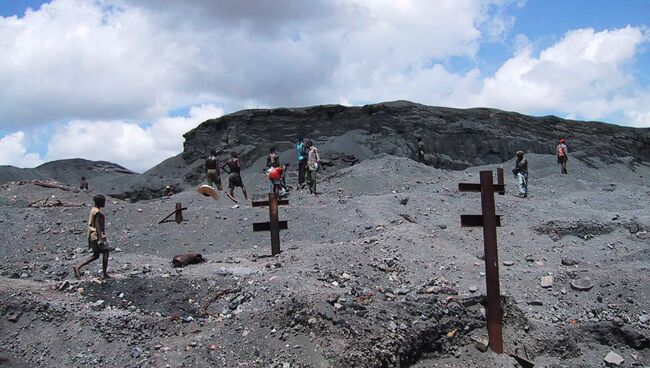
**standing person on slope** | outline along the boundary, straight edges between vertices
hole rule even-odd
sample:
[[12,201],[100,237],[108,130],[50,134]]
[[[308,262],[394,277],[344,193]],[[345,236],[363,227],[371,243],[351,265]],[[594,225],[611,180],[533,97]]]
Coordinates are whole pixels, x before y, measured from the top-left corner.
[[424,163],[425,161],[425,147],[424,142],[423,142],[421,137],[418,137],[417,140],[417,152],[418,162]]
[[230,199],[236,202],[234,195],[234,187],[240,187],[244,197],[247,201],[247,192],[244,186],[241,176],[241,164],[237,156],[237,152],[232,152],[231,157],[222,167],[229,175],[229,193],[226,194]]
[[216,150],[212,148],[210,155],[205,162],[205,168],[206,178],[209,186],[220,191],[222,190],[222,184],[220,174],[220,168]]
[[321,161],[318,149],[312,144],[314,143],[310,140],[306,142],[307,154],[307,162],[306,179],[309,189],[310,193],[316,195],[316,182],[317,180],[316,173],[321,163]]
[[527,197],[528,189],[528,166],[527,161],[524,157],[524,151],[520,151],[516,152],[516,158],[515,166],[512,173],[518,178],[519,192],[519,196],[525,198]]
[[305,176],[307,164],[307,156],[305,146],[301,137],[296,145],[298,160],[298,186],[300,187],[304,185],[305,181]]
[[105,232],[105,218],[103,210],[106,201],[104,195],[98,194],[93,197],[94,205],[90,212],[87,225],[88,243],[88,247],[92,250],[93,255],[78,265],[73,267],[75,277],[78,278],[81,276],[81,268],[89,264],[98,259],[102,255],[102,277],[105,279],[110,277],[107,272],[110,249],[107,244],[107,238]]
[[561,173],[564,174],[568,174],[567,170],[568,152],[565,139],[560,139],[559,143],[556,149],[557,161],[561,166]]

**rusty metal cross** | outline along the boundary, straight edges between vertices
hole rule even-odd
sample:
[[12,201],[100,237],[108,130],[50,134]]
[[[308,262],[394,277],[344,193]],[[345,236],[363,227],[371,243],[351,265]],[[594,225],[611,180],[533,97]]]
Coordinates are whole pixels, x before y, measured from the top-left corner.
[[459,192],[481,192],[482,215],[461,215],[461,227],[483,227],[486,273],[487,303],[487,315],[489,346],[494,353],[503,354],[502,325],[502,312],[499,280],[497,238],[497,226],[501,227],[501,216],[495,214],[495,206],[494,193],[496,192],[501,195],[505,194],[505,190],[503,168],[498,168],[497,173],[497,184],[493,183],[493,171],[480,171],[480,184],[468,183],[459,183]]
[[176,203],[175,208],[175,210],[170,214],[158,222],[161,224],[165,222],[171,222],[171,221],[167,219],[173,215],[175,215],[175,219],[174,221],[179,224],[185,221],[183,217],[182,211],[187,209],[187,207],[182,207],[181,203]]
[[269,199],[261,201],[252,201],[252,207],[269,207],[269,214],[270,222],[253,223],[253,232],[262,231],[270,231],[271,235],[271,241],[272,257],[280,253],[280,241],[279,230],[283,230],[288,229],[288,225],[287,221],[278,221],[278,205],[288,205],[289,201],[287,200],[279,200],[277,193],[269,193]]

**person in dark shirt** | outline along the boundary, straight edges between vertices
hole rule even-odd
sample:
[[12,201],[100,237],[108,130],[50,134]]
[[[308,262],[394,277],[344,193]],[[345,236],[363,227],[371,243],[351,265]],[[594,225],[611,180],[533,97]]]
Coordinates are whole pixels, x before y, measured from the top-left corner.
[[559,144],[556,148],[557,161],[561,166],[561,173],[564,174],[568,174],[567,170],[568,152],[565,139],[560,139],[560,143]]
[[82,176],[81,180],[80,189],[83,190],[88,190],[88,183],[85,177],[86,176]]
[[308,159],[306,149],[302,138],[300,138],[296,147],[298,159],[298,184],[301,188],[305,182],[305,177],[307,165],[307,161]]
[[425,146],[422,140],[422,138],[418,137],[417,140],[417,148],[418,162],[424,163],[425,161]]
[[528,191],[528,167],[527,160],[524,156],[524,152],[519,150],[516,154],[517,160],[516,158],[515,166],[513,170],[513,174],[518,178],[519,190],[519,196],[525,198],[527,197]]
[[237,152],[232,152],[231,157],[222,167],[229,175],[229,186],[230,192],[229,194],[232,200],[234,200],[234,188],[239,187],[241,188],[245,199],[247,200],[247,192],[243,184],[241,176],[241,164],[237,156]]

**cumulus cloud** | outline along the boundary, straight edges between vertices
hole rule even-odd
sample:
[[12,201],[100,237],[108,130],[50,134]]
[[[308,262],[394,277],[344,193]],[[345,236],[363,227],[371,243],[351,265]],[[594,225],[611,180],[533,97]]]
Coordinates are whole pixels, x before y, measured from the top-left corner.
[[55,130],[48,145],[47,160],[81,157],[92,160],[102,160],[118,163],[130,169],[141,172],[182,151],[183,134],[207,119],[218,117],[223,114],[223,110],[211,105],[201,105],[190,109],[188,117],[168,117],[157,119],[149,126],[144,127],[132,122],[120,121],[87,121],[77,120],[69,122]]
[[28,143],[24,131],[19,131],[0,138],[0,165],[11,165],[21,167],[33,167],[43,163],[38,154],[28,152]]
[[620,113],[631,118],[634,113],[636,122],[650,111],[633,111],[646,108],[638,104],[645,92],[636,88],[634,78],[630,67],[643,44],[648,42],[648,35],[643,28],[629,26],[621,29],[606,30],[598,32],[590,28],[575,30],[566,33],[560,41],[536,55],[531,45],[520,46],[516,54],[502,65],[494,75],[485,79],[482,89],[472,102],[478,105],[502,108],[532,113],[544,111],[559,111],[571,116],[589,119],[601,119]]
[[432,60],[456,56],[474,57],[482,38],[481,27],[488,24],[499,24],[492,33],[504,33],[509,21],[500,21],[499,7],[511,2],[506,0],[468,0],[400,1],[389,0],[311,1],[208,2],[204,1],[54,0],[35,11],[29,11],[22,17],[0,18],[0,83],[0,122],[6,129],[73,120],[153,119],[178,106],[214,102],[232,111],[245,106],[307,105],[343,100],[361,101],[347,93],[351,88],[370,88],[377,79],[388,80],[402,76],[402,72],[416,66],[430,64]]
[[[460,107],[487,106],[529,113],[553,113],[566,117],[601,119],[634,126],[650,126],[650,91],[637,86],[633,73],[634,61],[648,41],[648,31],[641,26],[606,30],[581,29],[568,31],[557,43],[541,51],[534,48],[526,35],[508,36],[515,20],[507,10],[524,5],[522,0],[358,0],[268,1],[78,0],[55,0],[20,16],[0,18],[0,130],[16,133],[2,139],[13,149],[0,158],[12,164],[38,163],[38,156],[26,150],[25,135],[38,128],[53,131],[44,160],[79,156],[113,161],[141,171],[182,150],[182,134],[201,121],[241,108],[308,105],[326,103],[362,104],[403,98],[426,104]],[[513,42],[514,54],[492,75],[484,75],[479,50],[489,42]],[[195,106],[187,117],[164,117],[183,106]],[[451,60],[459,60],[467,66],[459,71]],[[97,141],[110,149],[96,149]]]

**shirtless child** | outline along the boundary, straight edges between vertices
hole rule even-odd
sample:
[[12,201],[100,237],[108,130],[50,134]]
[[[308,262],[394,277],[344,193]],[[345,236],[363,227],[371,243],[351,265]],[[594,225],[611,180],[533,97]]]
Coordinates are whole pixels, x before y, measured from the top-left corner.
[[105,218],[103,210],[106,201],[104,195],[98,194],[93,197],[94,205],[90,212],[87,226],[88,240],[88,246],[93,252],[92,256],[77,266],[73,267],[75,277],[78,278],[81,276],[81,268],[98,259],[101,253],[102,257],[102,272],[103,278],[109,278],[107,270],[109,255],[111,249],[107,246],[107,238],[105,232]]

